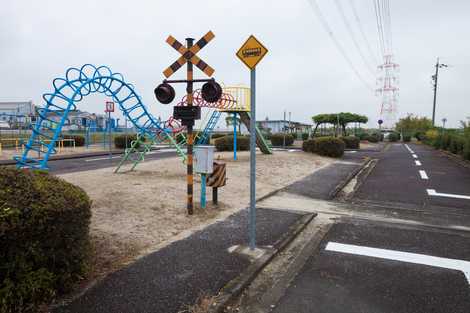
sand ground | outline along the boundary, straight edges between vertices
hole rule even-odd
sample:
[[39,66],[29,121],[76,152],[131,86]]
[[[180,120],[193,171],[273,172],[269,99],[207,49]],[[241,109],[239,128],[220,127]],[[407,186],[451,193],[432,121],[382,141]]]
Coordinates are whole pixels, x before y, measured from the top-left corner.
[[[227,185],[219,190],[219,207],[211,207],[211,188],[207,189],[208,208],[204,210],[200,209],[200,178],[196,175],[194,197],[196,209],[194,215],[189,216],[186,211],[186,168],[179,158],[172,158],[145,162],[139,165],[135,171],[122,174],[114,174],[110,168],[59,175],[64,179],[84,189],[93,201],[92,209],[91,234],[95,249],[94,276],[108,273],[141,256],[156,250],[174,241],[182,238],[203,227],[246,207],[249,203],[249,152],[238,152],[238,161],[233,161],[231,153],[216,153],[214,158],[227,164]],[[332,159],[300,151],[294,152],[283,152],[277,151],[272,155],[257,154],[257,198],[283,187],[335,161]]]

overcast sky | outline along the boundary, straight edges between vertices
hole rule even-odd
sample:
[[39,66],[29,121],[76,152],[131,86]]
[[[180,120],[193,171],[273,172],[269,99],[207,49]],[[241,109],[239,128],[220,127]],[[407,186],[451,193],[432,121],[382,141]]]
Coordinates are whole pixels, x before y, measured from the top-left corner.
[[[0,13],[0,101],[18,100],[33,100],[36,105],[42,105],[41,94],[51,91],[52,78],[63,76],[68,67],[89,63],[110,66],[112,70],[123,74],[127,81],[133,83],[152,113],[167,119],[173,107],[160,104],[154,99],[153,90],[163,78],[162,71],[178,57],[178,53],[164,42],[169,33],[181,41],[190,36],[198,39],[210,29],[217,35],[198,55],[215,69],[215,78],[226,85],[249,84],[249,71],[235,56],[235,52],[250,34],[254,34],[270,51],[257,68],[257,87],[258,119],[281,119],[284,111],[292,112],[292,120],[309,122],[312,115],[328,112],[349,111],[367,115],[374,126],[379,114],[380,99],[362,84],[338,51],[309,4],[308,0],[291,0],[287,1],[265,0],[238,1],[232,0],[165,1],[159,0],[83,0],[77,1],[41,0],[3,0]],[[437,56],[452,67],[443,69],[439,78],[437,120],[447,116],[449,125],[457,126],[459,121],[470,115],[470,85],[468,77],[464,76],[470,69],[469,39],[470,31],[470,0],[431,1],[419,0],[393,0],[391,8],[394,58],[400,65],[400,97],[398,108],[400,117],[409,113],[431,116],[432,102],[431,78]],[[367,71],[348,33],[334,2],[330,0],[316,0],[336,36],[359,72],[375,87],[375,77]],[[353,0],[372,48],[377,51],[377,35],[373,0]],[[102,113],[105,99],[100,95],[87,97],[78,107],[84,110]],[[352,14],[350,0],[340,0],[362,48],[366,48]],[[181,69],[174,77],[183,77],[185,72]],[[203,74],[196,69],[195,74],[202,78]],[[182,91],[178,90],[177,98],[182,96]]]

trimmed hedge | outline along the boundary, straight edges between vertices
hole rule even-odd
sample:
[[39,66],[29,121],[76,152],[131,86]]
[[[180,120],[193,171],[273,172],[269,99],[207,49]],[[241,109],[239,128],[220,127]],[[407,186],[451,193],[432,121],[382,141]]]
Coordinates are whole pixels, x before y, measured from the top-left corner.
[[307,152],[316,153],[320,155],[332,157],[339,157],[343,156],[345,147],[344,141],[338,138],[332,137],[320,137],[318,138],[312,139],[304,141],[302,147],[303,151]]
[[283,146],[284,142],[284,135],[285,137],[285,144],[286,146],[290,146],[293,145],[294,141],[294,136],[291,134],[276,133],[271,135],[270,139],[273,146]]
[[[218,152],[219,151],[232,151],[234,150],[233,143],[234,138],[233,135],[228,135],[223,137],[214,140],[214,144]],[[250,137],[248,136],[237,136],[237,151],[245,151],[249,150],[250,142]]]
[[40,305],[51,300],[55,294],[69,291],[75,282],[79,280],[86,271],[90,251],[89,226],[91,215],[91,201],[82,189],[41,171],[31,172],[9,168],[0,168],[0,283],[0,312],[14,313],[19,312],[37,312]]
[[371,142],[372,143],[377,143],[379,142],[379,138],[377,136],[371,135],[367,137],[367,141]]
[[368,133],[364,132],[362,133],[360,133],[359,136],[360,140],[368,140],[368,139],[370,136]]
[[[117,149],[123,149],[131,147],[132,141],[136,140],[137,139],[137,135],[135,134],[128,134],[127,136],[125,135],[119,135],[114,138],[114,144]],[[136,148],[138,148],[139,145],[138,144]]]
[[388,136],[388,140],[391,142],[397,142],[400,138],[399,134],[395,133],[396,132],[391,132]]
[[301,136],[302,140],[308,140],[309,136],[309,134],[307,133],[302,133]]
[[341,139],[333,137],[323,137],[315,139],[315,152],[321,155],[326,156],[339,158],[339,157],[343,156],[345,147],[345,143]]
[[341,137],[341,140],[343,140],[347,149],[359,149],[360,147],[360,140],[358,137],[352,136],[348,136],[344,137]]
[[302,144],[302,149],[304,152],[308,152],[313,153],[315,152],[315,139],[307,139],[309,140],[304,140]]

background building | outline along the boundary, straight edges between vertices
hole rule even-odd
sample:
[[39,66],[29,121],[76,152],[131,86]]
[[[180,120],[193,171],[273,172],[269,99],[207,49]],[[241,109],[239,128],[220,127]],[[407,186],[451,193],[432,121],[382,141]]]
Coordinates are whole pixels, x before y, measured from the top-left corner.
[[24,102],[0,102],[0,120],[2,123],[2,125],[6,125],[7,122],[9,127],[14,129],[28,127],[32,121],[35,117],[35,109],[32,101],[28,101]]
[[313,125],[309,124],[306,124],[298,122],[285,120],[273,120],[265,119],[267,120],[257,121],[257,124],[268,132],[273,133],[280,133],[284,132],[293,133],[310,133]]

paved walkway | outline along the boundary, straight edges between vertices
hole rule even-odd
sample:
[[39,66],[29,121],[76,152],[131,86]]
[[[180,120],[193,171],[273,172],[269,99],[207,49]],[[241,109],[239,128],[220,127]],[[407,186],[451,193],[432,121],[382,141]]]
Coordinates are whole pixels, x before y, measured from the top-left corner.
[[[235,245],[246,244],[248,240],[247,235],[247,210],[243,210],[223,221],[212,225],[196,233],[185,239],[174,243],[141,259],[127,267],[110,275],[69,305],[55,309],[54,313],[135,313],[176,313],[188,308],[187,306],[196,302],[200,295],[214,295],[231,280],[239,275],[250,263],[246,257],[229,253],[227,249]],[[265,209],[259,209],[257,213],[257,223],[258,245],[263,246],[271,245],[275,247],[278,242],[291,226],[303,216],[302,214]]]

